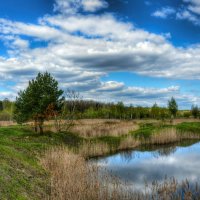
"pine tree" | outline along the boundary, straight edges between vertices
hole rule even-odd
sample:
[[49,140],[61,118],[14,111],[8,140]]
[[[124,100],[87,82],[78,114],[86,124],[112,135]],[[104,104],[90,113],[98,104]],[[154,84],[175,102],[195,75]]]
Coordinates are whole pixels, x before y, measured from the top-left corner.
[[172,97],[171,100],[168,101],[168,108],[170,112],[171,116],[176,117],[176,115],[178,111],[178,104],[177,104],[175,99]]
[[48,119],[50,115],[51,115],[55,114],[61,110],[62,104],[64,97],[62,97],[63,91],[58,88],[58,83],[49,73],[45,72],[46,73],[38,73],[37,77],[34,79],[30,81],[28,86],[24,91],[20,91],[16,100],[15,110],[14,115],[15,120],[19,123],[21,123],[25,122],[29,120],[34,120],[35,124],[35,130],[37,133],[37,126],[39,126],[40,132],[42,135],[43,131],[43,125],[44,121]]

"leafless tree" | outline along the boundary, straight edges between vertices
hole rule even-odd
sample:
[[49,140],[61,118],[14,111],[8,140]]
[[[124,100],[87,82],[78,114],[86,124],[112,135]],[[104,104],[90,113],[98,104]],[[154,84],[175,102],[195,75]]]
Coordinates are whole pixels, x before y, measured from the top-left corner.
[[67,89],[67,90],[65,93],[66,100],[63,104],[63,106],[61,111],[62,112],[55,116],[55,127],[57,131],[58,132],[65,131],[69,131],[74,125],[74,120],[77,118],[76,113],[76,109],[77,105],[81,99],[80,93],[77,92],[73,90]]

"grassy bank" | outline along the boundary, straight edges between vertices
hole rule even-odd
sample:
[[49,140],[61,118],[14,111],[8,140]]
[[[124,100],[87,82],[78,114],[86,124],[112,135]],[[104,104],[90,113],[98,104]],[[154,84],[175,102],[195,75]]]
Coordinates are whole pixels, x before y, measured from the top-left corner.
[[143,123],[139,124],[139,129],[130,131],[126,134],[119,136],[113,136],[108,134],[107,136],[96,137],[90,138],[92,137],[85,138],[84,142],[80,145],[77,152],[85,157],[91,157],[102,156],[108,154],[112,154],[118,151],[132,149],[136,148],[140,148],[143,146],[167,145],[179,142],[186,140],[200,140],[200,122],[188,122],[186,123],[182,123],[175,125],[166,124],[160,123]]
[[3,200],[13,200],[17,199],[21,200],[26,199],[44,199],[49,189],[49,174],[41,166],[39,162],[39,158],[43,155],[45,150],[58,145],[63,144],[67,141],[66,145],[70,148],[76,144],[78,139],[67,134],[63,134],[57,135],[58,134],[47,133],[43,136],[39,136],[31,131],[25,128],[17,127],[8,127],[4,128],[0,128],[0,193],[0,199]]
[[[53,174],[51,167],[54,165],[50,165],[54,162],[49,160],[53,159],[57,159],[56,154],[54,157],[51,151],[50,156],[46,154],[50,148],[57,149],[57,147],[63,146],[68,149],[68,152],[73,152],[73,158],[75,154],[83,160],[80,162],[85,162],[83,158],[93,156],[99,156],[126,149],[130,149],[146,145],[155,145],[166,144],[188,139],[200,139],[200,125],[199,121],[194,123],[183,123],[176,125],[164,125],[151,123],[149,124],[140,124],[138,129],[114,136],[108,134],[103,136],[87,137],[81,137],[80,134],[74,133],[59,133],[47,132],[41,136],[33,132],[27,127],[21,127],[17,126],[9,127],[1,127],[0,132],[0,199],[4,200],[11,199],[17,199],[21,200],[26,199],[45,199],[52,191],[50,177],[52,178]],[[41,164],[41,158],[49,158],[42,161],[43,167]],[[86,173],[84,177],[88,177]],[[94,188],[90,185],[86,187],[90,187]],[[57,154],[61,156],[62,158],[62,154]],[[70,176],[75,174],[72,173]]]

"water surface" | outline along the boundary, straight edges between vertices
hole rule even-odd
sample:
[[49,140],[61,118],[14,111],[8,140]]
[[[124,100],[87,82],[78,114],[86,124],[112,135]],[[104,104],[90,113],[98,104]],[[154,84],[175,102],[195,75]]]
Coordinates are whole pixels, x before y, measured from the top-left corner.
[[115,175],[119,177],[123,181],[133,184],[136,190],[143,190],[145,183],[150,184],[154,181],[162,182],[166,176],[169,178],[174,177],[180,182],[187,179],[190,183],[195,183],[200,181],[200,142],[189,141],[179,144],[175,144],[170,146],[160,147],[143,148],[143,149],[124,152],[119,153],[102,158],[97,159],[96,162],[110,173]]

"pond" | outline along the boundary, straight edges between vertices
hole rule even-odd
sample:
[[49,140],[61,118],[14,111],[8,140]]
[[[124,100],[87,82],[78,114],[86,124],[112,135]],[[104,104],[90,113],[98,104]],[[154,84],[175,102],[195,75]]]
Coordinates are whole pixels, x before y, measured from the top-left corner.
[[200,142],[194,141],[188,141],[177,144],[169,145],[171,146],[143,147],[142,149],[124,152],[122,152],[102,158],[99,158],[93,162],[96,162],[100,166],[113,175],[115,175],[120,178],[120,180],[125,182],[134,186],[134,190],[138,190],[140,191],[144,190],[145,183],[150,184],[155,180],[159,182],[164,181],[166,177],[170,178],[173,177],[177,180],[181,182],[187,180],[191,183],[195,183],[200,181]]

